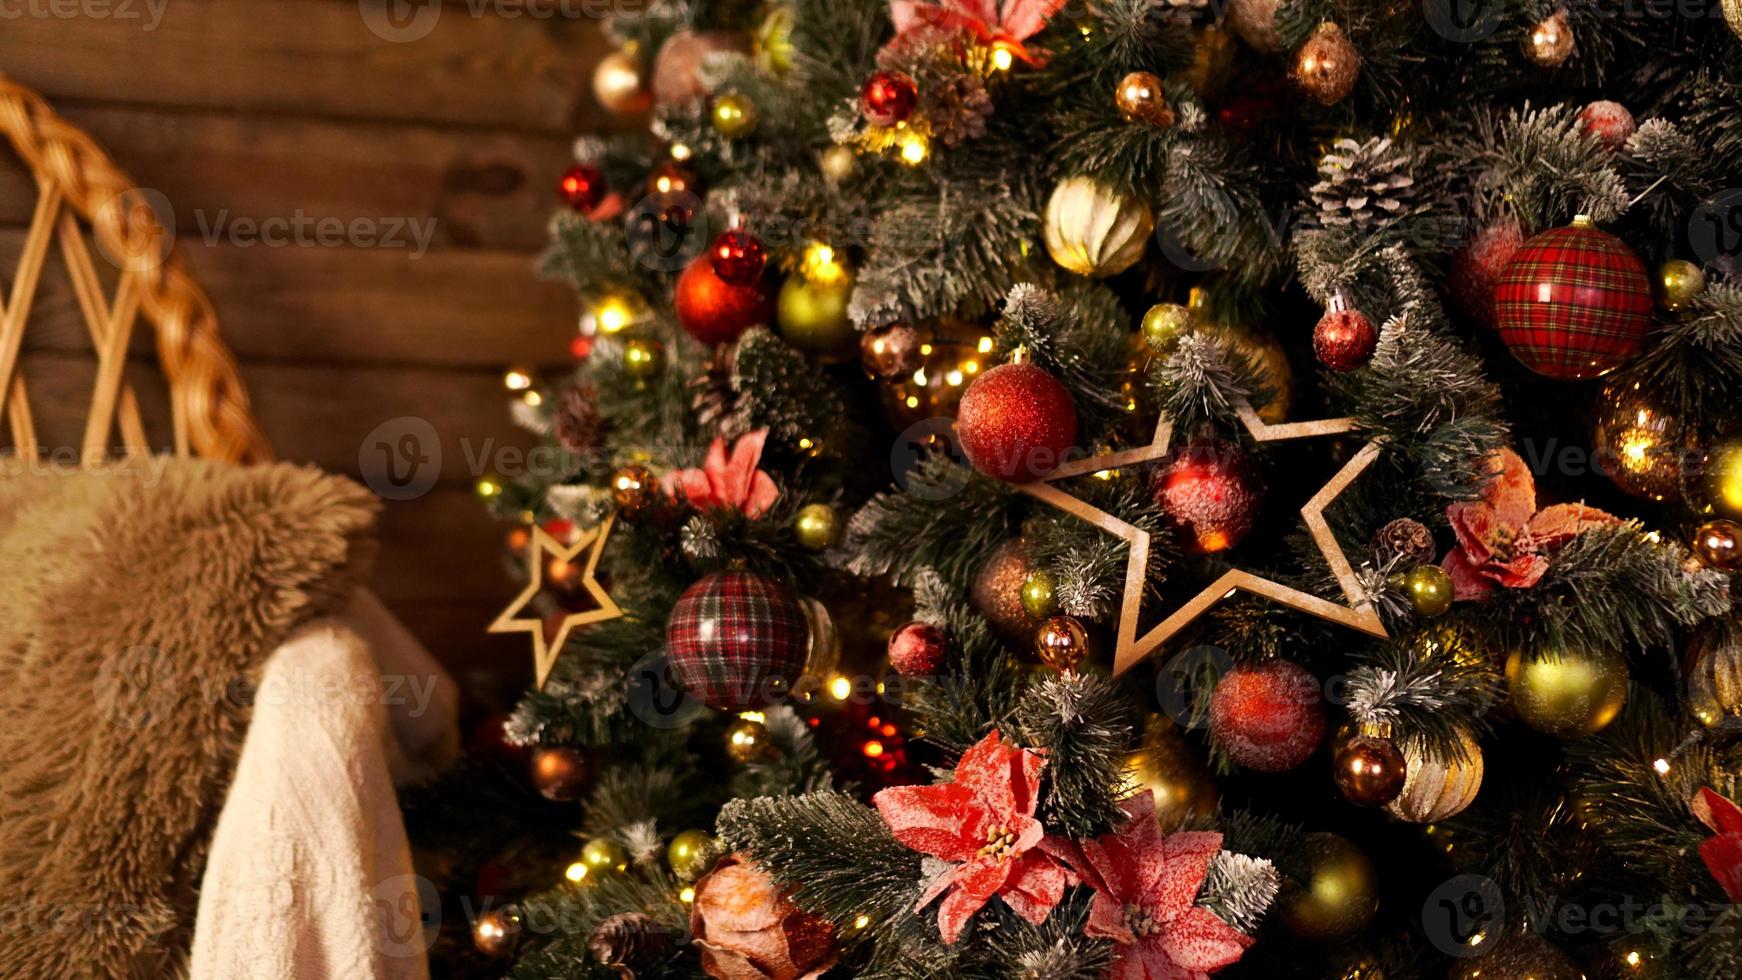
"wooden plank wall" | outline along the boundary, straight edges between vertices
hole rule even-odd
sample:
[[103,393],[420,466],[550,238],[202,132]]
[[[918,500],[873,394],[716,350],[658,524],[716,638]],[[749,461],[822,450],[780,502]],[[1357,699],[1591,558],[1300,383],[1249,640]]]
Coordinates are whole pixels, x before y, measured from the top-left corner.
[[[525,442],[508,423],[499,372],[507,364],[562,365],[575,319],[574,300],[563,286],[535,281],[532,269],[573,133],[625,123],[602,118],[588,89],[591,66],[607,48],[588,3],[457,0],[412,21],[386,19],[393,0],[76,0],[68,5],[23,5],[0,33],[0,71],[40,91],[67,118],[88,131],[141,186],[158,191],[174,214],[179,246],[212,298],[269,436],[281,457],[356,475],[365,436],[384,420],[413,415],[431,421],[443,444],[440,481],[428,495],[386,505],[375,590],[452,670],[475,679],[524,677],[526,654],[521,638],[486,637],[482,627],[513,591],[499,561],[501,534],[471,496],[466,446]],[[26,367],[42,428],[75,443],[93,366],[78,310],[52,266],[28,332]],[[421,255],[407,227],[397,249],[361,243],[268,247],[226,232],[238,219],[367,219],[433,230]],[[35,194],[27,173],[6,153],[0,169],[0,260],[15,259]],[[153,364],[143,341],[131,369],[150,411]]]

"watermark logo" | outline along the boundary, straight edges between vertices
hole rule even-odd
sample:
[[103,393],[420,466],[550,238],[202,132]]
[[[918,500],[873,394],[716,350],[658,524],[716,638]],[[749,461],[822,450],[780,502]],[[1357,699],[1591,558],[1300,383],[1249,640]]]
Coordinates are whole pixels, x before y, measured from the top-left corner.
[[704,248],[709,238],[706,215],[699,197],[687,191],[671,191],[645,196],[626,214],[624,224],[626,240],[632,255],[645,267],[661,272],[676,272],[688,265]]
[[1208,724],[1208,697],[1218,681],[1234,667],[1234,660],[1224,649],[1210,645],[1199,645],[1181,652],[1170,659],[1156,672],[1155,686],[1156,700],[1161,710],[1183,729],[1201,729]]
[[[953,420],[942,417],[932,417],[910,425],[897,437],[891,447],[890,462],[895,481],[905,492],[923,500],[943,500],[954,496],[964,489],[970,477],[968,459],[959,444]],[[939,454],[945,455],[954,466],[921,467],[926,458]],[[922,472],[926,473],[924,479],[917,476]]]
[[636,660],[627,673],[627,705],[631,715],[653,728],[667,730],[686,727],[704,712],[704,705],[678,684],[663,651],[656,651]]
[[1451,957],[1468,958],[1484,955],[1498,942],[1504,930],[1506,908],[1503,895],[1497,883],[1484,876],[1469,874],[1448,879],[1428,895],[1423,905],[1422,918],[1424,932],[1437,950]]
[[96,236],[99,252],[117,269],[138,273],[156,269],[166,261],[175,244],[176,219],[174,209],[166,195],[152,188],[128,188],[99,204],[92,214],[98,232]]
[[1423,14],[1431,28],[1442,37],[1454,43],[1473,43],[1490,37],[1498,30],[1503,18],[1502,4],[1494,0],[1423,0]]
[[440,17],[443,0],[359,0],[359,11],[367,28],[379,38],[390,43],[408,43],[423,39],[433,31]]
[[158,648],[132,645],[103,660],[93,680],[93,692],[98,713],[112,724],[135,731],[144,730],[169,713],[180,696],[183,681],[176,660]]
[[1723,259],[1734,260],[1742,256],[1742,188],[1727,188],[1716,193],[1701,202],[1691,215],[1689,227],[1689,243],[1696,255],[1706,264],[1716,263]]
[[0,0],[0,20],[43,19],[117,21],[140,21],[142,31],[150,32],[156,30],[162,20],[168,0]]
[[383,880],[371,890],[370,896],[380,928],[376,932],[378,947],[384,955],[394,958],[421,956],[427,952],[438,936],[441,917],[441,898],[433,883],[420,875],[402,874]]
[[442,468],[442,450],[438,435],[429,420],[413,416],[403,416],[381,423],[365,437],[359,449],[358,466],[366,485],[384,499],[400,501],[421,497],[434,487]]

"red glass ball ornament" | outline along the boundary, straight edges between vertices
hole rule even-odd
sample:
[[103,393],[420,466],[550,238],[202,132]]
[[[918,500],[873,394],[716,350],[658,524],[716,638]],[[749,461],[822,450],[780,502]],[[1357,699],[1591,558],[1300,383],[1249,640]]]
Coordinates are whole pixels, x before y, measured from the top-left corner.
[[1029,482],[1057,467],[1075,440],[1078,417],[1068,389],[1050,373],[1032,363],[1020,362],[997,366],[975,379],[962,397],[958,411],[958,433],[962,449],[978,472],[1013,483]]
[[1622,104],[1608,99],[1587,104],[1578,115],[1577,120],[1581,129],[1596,136],[1606,148],[1613,152],[1619,152],[1636,130],[1637,126],[1633,114]]
[[945,635],[936,625],[915,621],[900,627],[892,633],[888,645],[888,655],[891,666],[904,677],[920,677],[937,675],[942,672],[946,661]]
[[1528,239],[1504,269],[1494,295],[1498,330],[1507,347],[1524,365],[1539,374],[1560,379],[1586,379],[1609,372],[1636,354],[1652,323],[1653,299],[1650,282],[1641,260],[1619,238],[1600,230],[1581,216],[1568,226],[1547,231]]
[[685,689],[716,710],[743,710],[784,695],[804,670],[809,650],[809,630],[801,605],[789,589],[770,578],[741,570],[709,574],[686,589],[674,606],[667,627],[667,654],[674,676]]
[[761,278],[766,266],[766,254],[763,244],[754,236],[740,229],[729,229],[717,237],[711,245],[708,253],[716,276],[727,283],[738,286],[747,286],[757,283]]
[[752,325],[772,323],[774,305],[772,297],[760,282],[748,285],[739,285],[724,280],[715,272],[712,255],[705,252],[691,261],[680,276],[676,285],[674,303],[679,321],[687,332],[699,341],[709,345],[732,342]]
[[1450,297],[1457,308],[1485,328],[1494,329],[1496,325],[1494,298],[1501,273],[1524,243],[1523,229],[1515,219],[1503,217],[1483,227],[1453,255],[1448,278]]
[[574,746],[541,746],[535,749],[531,757],[531,778],[533,784],[543,796],[554,801],[567,801],[576,799],[582,794],[590,782],[592,768],[583,753]]
[[1211,731],[1219,747],[1236,764],[1261,772],[1282,772],[1300,765],[1312,756],[1325,732],[1326,722],[1321,687],[1314,675],[1290,661],[1272,660],[1260,664],[1236,666],[1220,679],[1212,695],[1210,710]]
[[865,117],[874,124],[881,126],[892,126],[907,119],[911,114],[917,102],[917,85],[913,78],[902,72],[885,70],[873,73],[863,86],[861,93],[861,109]]
[[1235,546],[1255,524],[1265,490],[1258,469],[1237,443],[1213,438],[1194,439],[1163,458],[1152,478],[1151,493],[1188,552],[1199,554],[1215,553]]
[[1362,367],[1371,359],[1378,342],[1378,332],[1364,314],[1354,309],[1334,309],[1326,312],[1316,326],[1314,332],[1314,351],[1319,361],[1332,371],[1345,372]]
[[560,198],[566,205],[577,213],[586,214],[595,209],[604,199],[608,191],[606,180],[600,168],[582,164],[575,164],[567,169],[560,178],[558,188]]

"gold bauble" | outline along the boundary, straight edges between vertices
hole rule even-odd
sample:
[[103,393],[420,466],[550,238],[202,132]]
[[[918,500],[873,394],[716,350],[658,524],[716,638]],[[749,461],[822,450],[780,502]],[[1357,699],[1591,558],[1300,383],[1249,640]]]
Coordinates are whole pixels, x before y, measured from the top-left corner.
[[1423,563],[1405,574],[1406,591],[1412,606],[1418,614],[1426,618],[1435,618],[1449,612],[1453,601],[1453,583],[1448,573],[1438,566]]
[[1532,930],[1506,935],[1482,954],[1459,961],[1448,975],[1448,980],[1585,980],[1585,975],[1568,955]]
[[630,377],[643,382],[651,380],[661,373],[665,365],[665,347],[660,341],[650,338],[632,338],[624,343],[623,358],[624,370]]
[[1454,664],[1461,667],[1498,666],[1500,658],[1496,652],[1485,644],[1481,632],[1468,623],[1457,619],[1439,621],[1426,626],[1409,639],[1410,648],[1417,658],[1429,663]]
[[1624,660],[1617,652],[1563,650],[1543,653],[1540,658],[1528,659],[1518,650],[1509,655],[1505,668],[1512,706],[1522,721],[1536,730],[1561,738],[1576,738],[1599,732],[1618,716],[1626,700],[1629,677]]
[[1703,270],[1690,260],[1674,259],[1665,262],[1657,268],[1654,285],[1659,304],[1666,310],[1674,312],[1684,309],[1706,289],[1706,278]]
[[826,363],[839,363],[850,360],[858,353],[859,337],[847,313],[855,282],[851,274],[837,272],[827,279],[813,279],[800,274],[788,277],[780,290],[777,307],[777,318],[781,336],[794,347]]
[[1174,832],[1191,821],[1212,817],[1219,806],[1219,790],[1206,765],[1181,735],[1172,720],[1158,713],[1147,720],[1143,742],[1123,760],[1125,785],[1133,794],[1147,789],[1153,796],[1157,820],[1164,832]]
[[837,184],[845,182],[852,177],[857,168],[857,156],[851,148],[843,145],[833,145],[819,153],[819,169],[828,180]]
[[487,956],[499,958],[509,956],[516,945],[523,922],[521,913],[514,905],[481,911],[473,921],[472,932],[475,949]]
[[1537,65],[1551,68],[1560,66],[1568,60],[1574,52],[1575,42],[1568,14],[1565,9],[1561,9],[1535,24],[1526,35],[1524,48],[1526,56]]
[[1721,4],[1724,17],[1731,30],[1738,38],[1742,40],[1742,0],[1722,0]]
[[1699,515],[1724,517],[1734,520],[1742,520],[1742,438],[1733,437],[1708,447],[1689,467],[1683,489],[1689,506]]
[[1614,484],[1630,494],[1661,502],[1681,499],[1683,467],[1693,452],[1692,440],[1686,426],[1654,400],[1646,397],[1639,384],[1613,379],[1604,385],[1594,421],[1592,439],[1600,466]]
[[706,832],[698,829],[691,829],[680,832],[672,839],[667,850],[668,863],[674,873],[682,880],[693,880],[701,875],[718,851],[717,841]]
[[772,75],[779,76],[789,72],[794,66],[795,47],[792,39],[795,17],[791,7],[780,5],[770,9],[758,29],[755,41],[756,60],[759,66]]
[[1210,99],[1221,93],[1232,75],[1236,55],[1237,41],[1229,29],[1215,24],[1208,24],[1198,30],[1191,63],[1182,73],[1186,82],[1201,99]]
[[729,92],[716,97],[710,111],[710,121],[713,129],[726,139],[737,139],[747,135],[755,129],[758,121],[758,114],[754,103],[739,93]]
[[1466,809],[1478,795],[1484,775],[1484,760],[1480,746],[1467,731],[1460,731],[1460,742],[1464,758],[1461,762],[1448,759],[1433,760],[1427,757],[1416,743],[1408,741],[1402,746],[1406,765],[1406,778],[1401,792],[1385,809],[1387,813],[1401,820],[1418,823],[1431,823],[1446,819]]
[[728,727],[725,738],[728,755],[736,762],[747,763],[768,757],[773,751],[769,731],[763,722],[752,717],[739,717]]
[[840,521],[834,507],[826,503],[817,502],[802,507],[795,516],[793,526],[800,545],[809,551],[823,551],[835,544],[840,528]]
[[1025,579],[1021,587],[1020,599],[1025,611],[1031,618],[1038,620],[1051,616],[1057,610],[1056,593],[1056,579],[1050,572],[1043,570],[1036,570]]
[[647,111],[651,107],[653,99],[641,61],[628,51],[618,51],[605,56],[596,66],[592,80],[593,91],[598,102],[608,112],[620,115],[630,115]]
[[1361,59],[1358,52],[1337,24],[1328,21],[1318,25],[1315,31],[1296,52],[1292,76],[1302,91],[1322,105],[1333,105],[1350,94],[1359,76]]
[[627,871],[630,859],[627,849],[617,841],[606,837],[598,837],[590,840],[583,846],[580,857],[580,862],[587,870],[588,875],[622,874]]
[[1115,103],[1121,114],[1129,122],[1139,123],[1161,128],[1172,127],[1176,115],[1167,101],[1160,77],[1148,71],[1133,71],[1124,76],[1115,88]]
[[1127,270],[1142,257],[1155,223],[1147,202],[1119,193],[1090,177],[1077,175],[1060,182],[1050,196],[1045,213],[1044,234],[1048,252],[1058,265],[1080,275],[1101,279]]
[[658,499],[659,491],[658,483],[650,469],[638,464],[629,464],[612,473],[609,484],[612,499],[621,515],[632,518]]
[[971,605],[1007,639],[1023,642],[1033,637],[1034,621],[1030,619],[1021,602],[1021,586],[1034,570],[1026,549],[1019,540],[1009,540],[1000,545],[989,555],[976,574],[970,592]]
[[1734,727],[1742,718],[1742,631],[1732,628],[1704,629],[1689,640],[1685,658],[1689,710],[1707,728]]
[[1089,646],[1086,629],[1079,620],[1072,616],[1060,614],[1052,616],[1043,621],[1035,632],[1034,649],[1040,660],[1048,666],[1060,672],[1074,671],[1088,654]]
[[918,366],[907,372],[880,380],[879,389],[884,414],[891,426],[900,431],[925,420],[936,418],[954,419],[964,390],[982,371],[994,363],[989,361],[995,343],[987,330],[961,321],[945,320],[918,328]]
[[1220,341],[1251,363],[1257,374],[1257,381],[1271,393],[1271,399],[1257,411],[1262,420],[1271,424],[1278,424],[1286,420],[1294,392],[1292,368],[1282,344],[1271,332],[1260,326],[1220,321],[1212,316],[1208,304],[1208,295],[1203,289],[1193,288],[1188,303],[1195,329]]
[[1701,524],[1695,531],[1692,543],[1692,552],[1701,564],[1709,568],[1731,573],[1742,571],[1742,524],[1725,519],[1716,519]]
[[1277,27],[1277,17],[1283,0],[1229,0],[1226,6],[1226,21],[1246,44],[1261,54],[1276,54],[1283,50],[1284,44]]
[[1141,330],[1144,340],[1152,350],[1160,354],[1170,354],[1178,345],[1180,341],[1192,329],[1192,313],[1187,307],[1176,303],[1159,303],[1152,306],[1144,315],[1141,322]]
[[1379,903],[1377,876],[1371,863],[1363,851],[1347,839],[1331,833],[1314,833],[1307,836],[1308,870],[1305,881],[1288,880],[1280,900],[1282,921],[1295,935],[1311,941],[1331,943],[1348,939],[1361,932],[1371,922]]

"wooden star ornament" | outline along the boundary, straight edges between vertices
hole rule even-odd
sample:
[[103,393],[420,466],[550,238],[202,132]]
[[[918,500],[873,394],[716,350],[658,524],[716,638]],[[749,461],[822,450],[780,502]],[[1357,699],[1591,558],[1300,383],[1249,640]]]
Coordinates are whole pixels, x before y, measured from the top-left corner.
[[[624,612],[597,581],[596,570],[614,520],[614,516],[583,532],[570,543],[564,544],[540,526],[533,526],[528,547],[528,585],[486,629],[491,633],[525,632],[532,636],[535,659],[535,685],[542,689],[571,631],[576,627],[617,618]],[[579,583],[596,604],[596,608],[565,614],[553,637],[546,638],[543,616],[522,614],[543,588],[546,558],[573,563],[583,551],[587,552]]]
[[[1302,517],[1349,604],[1339,604],[1241,569],[1230,569],[1140,637],[1138,632],[1151,534],[1073,496],[1056,485],[1060,480],[1161,459],[1167,455],[1174,423],[1163,412],[1150,444],[1071,462],[1020,488],[1032,497],[1080,518],[1128,542],[1128,563],[1116,638],[1114,675],[1121,675],[1215,605],[1238,590],[1260,595],[1291,608],[1383,639],[1387,634],[1379,614],[1368,598],[1360,579],[1324,520],[1323,511],[1377,458],[1383,439],[1371,438],[1302,508]],[[1263,421],[1244,398],[1235,404],[1236,415],[1256,442],[1274,442],[1355,432],[1355,419],[1347,417],[1272,425]]]

